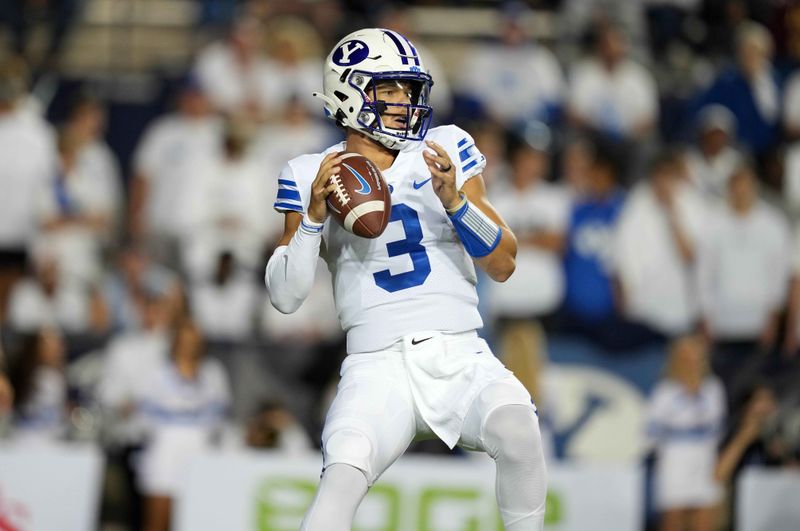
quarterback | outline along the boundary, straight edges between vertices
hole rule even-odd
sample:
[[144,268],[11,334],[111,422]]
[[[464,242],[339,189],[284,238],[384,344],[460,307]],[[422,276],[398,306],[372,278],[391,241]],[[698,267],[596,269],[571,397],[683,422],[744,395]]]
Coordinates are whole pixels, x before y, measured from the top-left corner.
[[[496,499],[507,531],[540,531],[543,527],[546,489],[546,474],[536,410],[527,391],[492,353],[475,331],[483,326],[477,307],[475,263],[496,281],[504,281],[514,272],[516,239],[488,201],[481,173],[486,162],[468,133],[453,125],[429,129],[432,113],[428,98],[433,82],[413,44],[400,34],[382,28],[356,31],[337,43],[325,61],[322,99],[327,116],[347,131],[345,141],[317,154],[304,155],[289,161],[280,174],[275,208],[285,214],[285,233],[267,265],[265,279],[272,305],[286,314],[298,309],[311,290],[318,255],[325,259],[332,274],[334,295],[340,321],[347,334],[347,352],[336,397],[328,412],[323,433],[323,471],[318,489],[300,529],[310,531],[350,531],[357,508],[371,485],[417,438],[438,437],[448,445],[486,452],[497,462]],[[381,170],[391,191],[392,207],[387,229],[376,239],[358,237],[328,219],[327,200],[344,151],[358,153],[372,160]]]

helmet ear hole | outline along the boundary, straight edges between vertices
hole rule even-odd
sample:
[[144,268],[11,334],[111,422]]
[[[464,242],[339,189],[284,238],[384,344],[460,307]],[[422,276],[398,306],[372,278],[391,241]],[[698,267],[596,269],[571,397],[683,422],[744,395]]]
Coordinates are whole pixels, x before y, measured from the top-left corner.
[[347,100],[348,98],[348,96],[342,92],[338,90],[336,90],[335,92],[334,90],[334,95],[341,101],[343,102]]

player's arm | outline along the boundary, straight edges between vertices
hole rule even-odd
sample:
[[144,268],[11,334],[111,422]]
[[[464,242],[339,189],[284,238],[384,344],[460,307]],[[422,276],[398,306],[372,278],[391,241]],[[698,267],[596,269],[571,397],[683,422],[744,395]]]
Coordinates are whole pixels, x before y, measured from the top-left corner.
[[459,191],[456,187],[456,169],[445,149],[435,142],[429,141],[427,143],[434,153],[423,151],[424,157],[431,173],[434,190],[445,208],[466,250],[493,280],[502,282],[508,279],[514,271],[517,246],[516,238],[507,225],[488,200],[482,175],[476,175],[467,180]]
[[310,292],[314,279],[321,241],[321,232],[328,214],[326,199],[335,186],[329,182],[330,177],[338,172],[339,153],[331,153],[324,158],[312,186],[309,205],[305,214],[299,212],[289,211],[285,213],[284,232],[267,265],[265,276],[265,282],[272,305],[282,313],[292,313],[298,309]]

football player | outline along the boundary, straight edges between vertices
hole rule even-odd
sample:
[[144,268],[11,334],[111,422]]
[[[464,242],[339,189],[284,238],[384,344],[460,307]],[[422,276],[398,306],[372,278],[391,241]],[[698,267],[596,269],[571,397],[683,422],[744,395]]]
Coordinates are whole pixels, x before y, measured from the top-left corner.
[[[305,530],[345,531],[350,529],[358,506],[370,486],[417,438],[438,437],[450,447],[458,446],[487,452],[497,463],[497,502],[507,530],[517,531],[542,530],[544,517],[546,474],[536,410],[526,389],[498,360],[475,331],[481,328],[474,263],[496,281],[505,281],[515,269],[516,239],[487,199],[481,172],[487,163],[468,133],[453,125],[429,129],[432,113],[428,98],[433,82],[413,44],[396,32],[375,28],[356,31],[338,42],[325,61],[323,100],[326,115],[346,130],[346,140],[318,154],[303,155],[289,161],[280,174],[276,208],[285,214],[285,232],[267,266],[265,279],[272,305],[286,314],[297,310],[311,289],[318,255],[326,259],[332,275],[334,295],[341,324],[347,335],[348,355],[343,363],[337,395],[328,412],[323,433],[323,472],[317,492],[300,529]],[[329,177],[337,174],[343,151],[358,153],[372,160],[381,170],[391,191],[392,205],[389,225],[382,235],[372,240],[355,236],[327,218],[326,196],[334,189]]]

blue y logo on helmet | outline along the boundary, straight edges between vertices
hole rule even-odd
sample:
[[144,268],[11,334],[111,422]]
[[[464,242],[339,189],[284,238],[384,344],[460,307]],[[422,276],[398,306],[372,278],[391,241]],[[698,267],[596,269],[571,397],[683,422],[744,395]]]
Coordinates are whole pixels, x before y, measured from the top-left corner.
[[363,41],[357,40],[350,40],[345,42],[337,48],[333,55],[332,59],[334,63],[340,66],[351,66],[360,63],[369,56],[369,48]]
[[342,165],[352,172],[352,173],[357,179],[361,185],[361,189],[354,191],[362,195],[369,195],[371,192],[371,187],[368,182],[359,172],[349,165],[343,162]]

